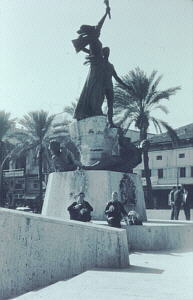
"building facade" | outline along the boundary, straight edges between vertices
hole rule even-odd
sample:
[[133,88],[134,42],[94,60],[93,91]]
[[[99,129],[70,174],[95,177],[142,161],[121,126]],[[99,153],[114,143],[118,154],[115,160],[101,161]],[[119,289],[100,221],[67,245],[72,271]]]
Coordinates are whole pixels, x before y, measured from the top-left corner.
[[[183,184],[189,193],[188,196],[192,207],[193,205],[193,124],[189,124],[189,125],[178,128],[176,132],[179,138],[179,142],[176,144],[172,143],[171,139],[167,133],[156,135],[150,139],[149,161],[149,165],[151,172],[151,178],[153,191],[154,207],[157,208],[168,208],[168,196],[169,192],[173,186],[177,186]],[[134,171],[142,176],[143,185],[145,190],[146,183],[144,176],[143,161]]]

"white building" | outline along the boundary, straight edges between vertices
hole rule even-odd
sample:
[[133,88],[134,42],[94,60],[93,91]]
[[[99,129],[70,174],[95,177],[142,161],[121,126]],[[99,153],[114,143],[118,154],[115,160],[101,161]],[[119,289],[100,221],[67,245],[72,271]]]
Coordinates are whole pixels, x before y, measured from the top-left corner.
[[[193,124],[190,124],[176,129],[176,134],[177,132],[179,138],[179,142],[177,146],[173,144],[168,134],[167,133],[156,135],[150,139],[149,164],[151,171],[151,178],[153,190],[155,205],[161,208],[167,207],[167,197],[169,192],[172,187],[183,183],[189,192],[189,198],[192,205],[193,191]],[[143,163],[140,163],[134,171],[142,176],[143,183],[144,187],[146,184],[144,176]]]

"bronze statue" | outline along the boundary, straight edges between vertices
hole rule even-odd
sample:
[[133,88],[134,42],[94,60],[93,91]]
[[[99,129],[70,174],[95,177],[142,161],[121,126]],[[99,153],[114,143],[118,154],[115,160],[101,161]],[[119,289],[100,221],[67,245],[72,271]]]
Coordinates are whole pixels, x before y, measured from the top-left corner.
[[[112,64],[108,60],[110,50],[108,47],[102,48],[102,44],[99,39],[101,30],[107,15],[111,16],[110,15],[110,9],[108,1],[105,1],[106,6],[107,6],[105,15],[103,17],[100,21],[97,26],[83,25],[80,28],[77,32],[79,35],[78,39],[72,41],[75,48],[77,52],[83,51],[89,54],[86,58],[88,60],[85,62],[90,64],[90,69],[84,86],[81,94],[74,114],[74,118],[78,120],[84,119],[88,117],[103,115],[102,109],[102,105],[104,101],[105,95],[107,99],[108,111],[107,115],[108,119],[109,127],[116,127],[113,123],[112,119],[113,115],[113,100],[114,96],[113,91],[112,76],[120,83],[126,86],[126,84],[118,77],[114,68]],[[87,45],[90,48],[86,48]]]
[[54,167],[55,172],[73,171],[77,169],[82,167],[82,165],[80,161],[76,160],[72,152],[67,149],[67,147],[61,149],[60,144],[60,143],[54,140],[52,140],[51,142],[50,140],[49,148],[51,155]]
[[[103,63],[102,44],[99,39],[101,30],[104,22],[109,11],[108,7],[105,14],[98,24],[97,26],[83,25],[80,28],[77,32],[79,34],[79,38],[72,41],[75,48],[77,52],[83,51],[89,54],[87,58],[90,63],[90,69],[76,108],[75,110],[74,117],[75,119],[80,120],[85,118],[94,116],[103,115],[102,109],[102,105],[104,98],[104,89],[103,84],[104,80]],[[89,45],[89,49],[85,47]]]
[[113,86],[112,77],[119,83],[128,88],[128,87],[121,79],[117,74],[113,65],[108,60],[110,52],[110,48],[109,47],[105,47],[102,49],[103,53],[104,73],[104,96],[106,96],[108,109],[107,115],[108,119],[109,127],[111,128],[116,127],[113,122],[112,117],[113,119],[113,105],[114,95]]

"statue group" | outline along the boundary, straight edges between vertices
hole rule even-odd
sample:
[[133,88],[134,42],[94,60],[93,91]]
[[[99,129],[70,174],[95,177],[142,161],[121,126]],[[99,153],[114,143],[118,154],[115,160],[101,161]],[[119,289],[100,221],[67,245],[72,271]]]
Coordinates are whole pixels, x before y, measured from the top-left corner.
[[114,96],[113,89],[112,76],[118,82],[123,85],[127,87],[127,86],[121,79],[117,74],[113,65],[108,60],[110,53],[110,47],[103,47],[101,42],[99,39],[102,27],[107,16],[110,15],[110,8],[107,4],[106,12],[105,14],[96,26],[86,25],[82,25],[78,31],[79,37],[72,41],[75,48],[77,52],[83,51],[89,55],[86,58],[86,63],[90,64],[89,72],[84,86],[77,105],[74,116],[75,119],[80,120],[90,117],[103,115],[102,109],[102,105],[106,96],[107,101],[108,111],[107,113],[108,123],[110,128],[116,127],[113,123],[113,102]]
[[[109,202],[112,193],[117,194],[120,201],[125,207],[126,211],[135,210],[140,216],[142,220],[146,220],[145,205],[142,186],[140,178],[137,174],[132,174],[135,167],[142,162],[142,155],[144,147],[148,146],[147,141],[144,141],[138,146],[131,142],[130,138],[124,135],[124,130],[116,126],[113,122],[113,107],[114,95],[112,78],[114,78],[118,83],[123,85],[126,89],[130,89],[118,76],[113,65],[109,62],[110,48],[103,46],[99,38],[104,23],[108,15],[110,16],[110,9],[107,0],[105,1],[107,7],[104,15],[96,26],[86,25],[82,25],[78,31],[78,37],[72,41],[74,47],[77,53],[81,51],[87,53],[86,62],[89,66],[89,70],[88,75],[77,104],[74,114],[74,121],[69,124],[69,141],[65,140],[61,140],[61,144],[55,140],[51,140],[49,150],[52,158],[51,163],[53,172],[62,172],[62,174],[51,174],[48,186],[43,213],[46,215],[69,218],[68,209],[71,211],[73,198],[84,194],[93,208],[93,219],[102,220],[107,219],[104,215],[105,203]],[[106,97],[108,107],[107,118],[103,113],[102,106]],[[57,198],[57,209],[53,207]]]
[[127,88],[130,89],[121,79],[117,74],[114,67],[108,60],[110,52],[109,47],[103,47],[101,42],[99,39],[102,28],[106,18],[108,15],[110,18],[110,9],[108,1],[105,1],[106,6],[106,11],[104,15],[96,26],[86,25],[82,25],[77,32],[79,36],[72,41],[74,47],[77,53],[82,51],[88,54],[86,57],[86,64],[90,64],[89,72],[75,110],[74,117],[77,121],[92,117],[103,116],[102,107],[105,98],[106,96],[108,109],[107,114],[107,128],[117,128],[118,141],[119,151],[118,155],[110,155],[105,152],[102,154],[100,160],[90,165],[82,165],[80,161],[76,160],[71,152],[65,147],[61,148],[59,143],[55,141],[51,141],[50,146],[50,150],[54,164],[55,171],[72,171],[78,168],[86,170],[103,170],[132,173],[134,168],[142,161],[142,152],[144,147],[147,147],[147,141],[144,141],[138,148],[133,144],[128,137],[124,137],[122,129],[117,127],[113,122],[113,105],[114,95],[112,78]]

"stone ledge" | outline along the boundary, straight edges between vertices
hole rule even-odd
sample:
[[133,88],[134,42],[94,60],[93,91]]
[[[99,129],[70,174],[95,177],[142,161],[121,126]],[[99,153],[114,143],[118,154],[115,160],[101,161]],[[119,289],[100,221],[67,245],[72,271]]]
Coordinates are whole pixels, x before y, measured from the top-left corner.
[[0,266],[0,299],[9,298],[37,288],[49,285],[60,280],[64,280],[94,267],[114,267],[119,268],[127,267],[129,263],[127,238],[125,230],[103,227],[97,225],[57,219],[34,215],[34,214],[5,209],[0,209]]
[[178,224],[174,222],[162,222],[162,219],[158,224],[158,220],[152,222],[152,224],[150,219],[148,222],[144,222],[144,226],[127,226],[123,225],[127,232],[127,234],[129,249],[135,251],[153,251],[166,250],[189,249],[193,250],[193,227],[191,223],[187,223],[183,222]]

